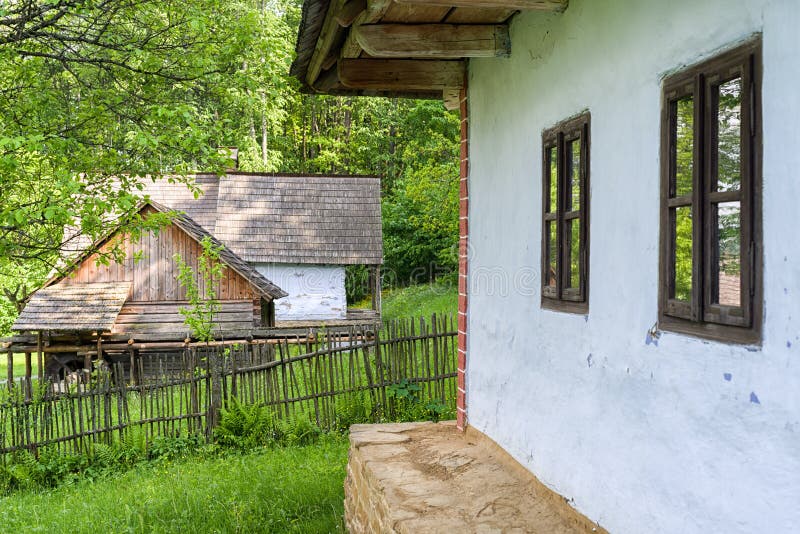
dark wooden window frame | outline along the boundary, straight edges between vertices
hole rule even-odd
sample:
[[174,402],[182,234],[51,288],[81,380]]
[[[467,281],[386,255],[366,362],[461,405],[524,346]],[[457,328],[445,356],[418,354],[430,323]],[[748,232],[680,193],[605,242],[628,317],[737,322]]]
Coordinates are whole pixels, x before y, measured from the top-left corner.
[[[587,313],[589,308],[589,240],[590,113],[586,112],[563,121],[542,133],[542,225],[541,304],[543,308],[570,313]],[[574,209],[569,192],[568,160],[567,143],[579,141],[580,151],[580,195],[578,209]],[[564,267],[570,260],[569,234],[566,230],[574,219],[579,219],[579,287],[571,288],[567,282],[570,273]],[[551,222],[555,222],[557,247],[555,287],[550,285],[549,236],[549,226]],[[556,213],[550,210],[551,196],[551,151],[555,147],[557,161],[556,168]]]
[[[762,145],[760,89],[761,85],[761,43],[760,37],[665,79],[663,91],[661,129],[661,178],[659,328],[723,342],[746,344],[760,343],[763,311],[761,201],[761,163]],[[740,77],[742,82],[740,161],[741,185],[738,191],[716,191],[717,167],[715,144],[717,140],[717,119],[716,88],[726,82]],[[740,247],[741,267],[740,306],[725,306],[714,302],[712,265],[717,261],[716,225],[713,205],[730,201],[740,201]],[[692,289],[690,302],[674,300],[674,282],[673,209],[684,206],[691,207],[693,220],[692,243]],[[676,102],[688,96],[693,97],[694,121],[692,194],[680,196],[676,194],[673,177],[676,172],[675,158]]]

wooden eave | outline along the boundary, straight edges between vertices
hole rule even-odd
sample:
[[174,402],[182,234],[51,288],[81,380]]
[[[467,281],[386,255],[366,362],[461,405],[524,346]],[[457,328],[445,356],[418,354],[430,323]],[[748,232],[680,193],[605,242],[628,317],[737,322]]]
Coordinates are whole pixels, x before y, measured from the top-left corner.
[[340,95],[392,96],[418,98],[443,98],[452,105],[464,83],[467,59],[473,57],[509,57],[511,50],[508,23],[515,13],[522,10],[562,12],[569,6],[567,0],[305,0],[297,45],[297,56],[290,72],[300,80],[306,92]]

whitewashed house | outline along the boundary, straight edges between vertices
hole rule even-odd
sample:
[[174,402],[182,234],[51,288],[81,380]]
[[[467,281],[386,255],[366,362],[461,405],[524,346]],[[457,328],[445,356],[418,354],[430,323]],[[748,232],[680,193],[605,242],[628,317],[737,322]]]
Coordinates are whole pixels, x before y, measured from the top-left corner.
[[800,3],[796,0],[548,0],[446,1],[384,0],[333,2],[306,0],[293,72],[312,92],[442,98],[462,112],[462,169],[459,423],[487,435],[584,515],[614,533],[779,533],[800,531],[800,242],[796,236],[800,183]]
[[[376,320],[380,317],[380,294],[377,284],[382,257],[382,235],[380,197],[380,179],[371,177],[270,174],[248,173],[232,171],[221,177],[203,174],[195,176],[193,188],[166,180],[144,182],[143,194],[168,207],[185,213],[263,276],[283,289],[289,296],[274,301],[276,325],[290,327],[314,326],[320,324],[333,325]],[[347,265],[364,265],[371,274],[370,279],[360,282],[372,284],[372,309],[348,311],[345,282]]]

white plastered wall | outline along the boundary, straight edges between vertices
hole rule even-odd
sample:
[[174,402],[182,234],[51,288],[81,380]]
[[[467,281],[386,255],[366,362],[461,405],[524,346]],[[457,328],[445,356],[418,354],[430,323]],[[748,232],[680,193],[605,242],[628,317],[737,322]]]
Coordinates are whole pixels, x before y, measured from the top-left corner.
[[275,301],[276,313],[276,321],[331,320],[346,319],[345,266],[260,263],[255,265],[257,271],[286,292],[288,296]]
[[[513,56],[507,60],[473,60],[470,64],[470,239],[467,403],[469,423],[491,437],[582,512],[614,533],[797,533],[800,523],[800,246],[798,216],[800,182],[800,1],[721,0],[625,1],[572,0],[564,15],[520,14],[512,23]],[[647,342],[647,333],[657,320],[660,84],[664,75],[730,47],[758,32],[763,33],[763,197],[765,320],[761,347],[732,346],[664,332],[656,344]],[[541,130],[586,109],[591,112],[591,209],[590,312],[585,316],[541,310],[538,284],[541,241]]]

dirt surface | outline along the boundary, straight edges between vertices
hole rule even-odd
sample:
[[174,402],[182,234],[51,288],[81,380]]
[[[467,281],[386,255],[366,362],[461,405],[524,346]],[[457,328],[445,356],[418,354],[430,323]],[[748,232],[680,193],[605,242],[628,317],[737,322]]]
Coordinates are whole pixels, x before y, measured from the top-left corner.
[[351,447],[347,486],[347,520],[352,532],[396,532],[414,534],[447,532],[468,533],[523,533],[566,534],[605,531],[579,514],[486,437],[476,432],[462,434],[450,422],[376,425],[356,425],[351,428]]

